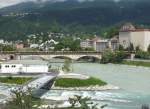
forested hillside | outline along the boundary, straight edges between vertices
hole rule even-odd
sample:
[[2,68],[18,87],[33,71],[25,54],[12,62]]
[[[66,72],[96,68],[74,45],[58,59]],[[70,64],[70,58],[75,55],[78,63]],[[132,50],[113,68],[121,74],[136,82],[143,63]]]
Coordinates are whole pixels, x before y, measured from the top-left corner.
[[87,33],[92,34],[102,34],[105,30],[106,29],[114,26],[119,25],[125,22],[131,22],[135,24],[149,26],[150,24],[150,17],[149,13],[150,7],[150,1],[148,0],[123,0],[119,2],[115,2],[112,0],[96,0],[92,2],[88,1],[83,2],[79,2],[75,0],[68,0],[64,2],[59,2],[53,3],[49,1],[40,3],[30,2],[23,3],[13,6],[1,9],[0,10],[0,38],[4,38],[9,40],[24,39],[25,39],[28,34],[38,33],[43,32],[50,32],[75,33],[82,34],[82,35]]

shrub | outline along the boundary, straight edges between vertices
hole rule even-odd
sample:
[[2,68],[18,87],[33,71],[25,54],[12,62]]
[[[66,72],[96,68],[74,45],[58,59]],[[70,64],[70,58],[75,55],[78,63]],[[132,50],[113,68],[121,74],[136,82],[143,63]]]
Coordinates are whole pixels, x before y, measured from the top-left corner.
[[123,51],[124,49],[125,48],[121,45],[119,45],[119,51]]
[[12,90],[13,97],[12,95],[12,99],[7,102],[3,109],[38,109],[38,108],[42,103],[40,99],[34,97],[33,93],[32,95],[32,91],[29,87],[26,92],[25,90],[24,92],[21,88],[13,91]]
[[10,77],[0,77],[0,82],[4,83],[15,84],[22,84],[32,79],[32,78],[18,77],[14,77],[8,76]]
[[150,53],[150,46],[149,44],[147,51]]
[[108,63],[117,63],[123,61],[124,58],[126,58],[126,54],[122,51],[114,52],[110,50],[105,50],[107,51],[104,51],[102,58],[101,63],[105,63],[103,64]]
[[135,49],[136,51],[140,51],[140,47],[138,45]]
[[135,58],[146,59],[150,59],[150,53],[146,52],[139,50],[141,51],[137,51],[135,55]]
[[72,61],[70,59],[66,59],[62,68],[62,70],[66,72],[70,72],[72,70],[71,65]]

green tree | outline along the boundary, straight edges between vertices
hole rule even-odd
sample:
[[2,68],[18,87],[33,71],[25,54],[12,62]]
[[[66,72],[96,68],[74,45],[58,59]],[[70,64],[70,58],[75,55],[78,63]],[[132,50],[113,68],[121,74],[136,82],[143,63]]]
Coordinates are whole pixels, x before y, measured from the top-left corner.
[[119,45],[119,51],[123,51],[124,49],[125,48],[121,45]]
[[16,50],[15,47],[14,47],[11,45],[5,45],[1,44],[0,47],[0,51],[15,51]]
[[75,42],[74,40],[70,46],[70,50],[73,51],[77,51],[81,50],[80,44],[80,40],[75,40]]
[[134,49],[137,51],[135,52],[140,51],[140,47],[138,46]]
[[[92,99],[88,97],[84,97],[84,98],[81,96],[76,95],[72,98],[69,98],[69,103],[71,104],[71,108],[75,108],[78,103],[80,105],[79,109],[99,109],[98,106],[99,105],[94,103],[90,100]],[[104,105],[100,107],[102,108],[100,109],[104,109],[107,105]]]
[[126,49],[130,52],[134,51],[134,47],[132,43],[130,43],[129,47]]
[[147,50],[150,54],[150,43]]
[[106,50],[103,52],[101,62],[104,63],[109,63],[113,62],[115,56],[114,52],[113,52],[109,49],[107,50]]
[[103,33],[103,36],[107,38],[111,38],[119,34],[119,28],[117,27],[110,27],[106,29],[105,29]]
[[109,50],[105,50],[103,54],[102,53],[102,58],[101,62],[104,63],[116,63],[121,62],[125,57],[126,59],[126,55],[124,51],[112,52],[114,51]]
[[66,59],[62,68],[62,70],[66,72],[70,72],[72,70],[71,65],[71,60],[70,59]]
[[55,33],[57,33],[61,31],[61,27],[57,21],[53,21],[51,25],[53,25],[51,27],[51,31]]
[[13,91],[12,92],[13,99],[7,102],[6,106],[4,106],[4,109],[39,109],[37,108],[41,105],[41,101],[38,99],[33,97],[32,91],[29,87],[27,91],[23,91],[20,87],[20,89]]

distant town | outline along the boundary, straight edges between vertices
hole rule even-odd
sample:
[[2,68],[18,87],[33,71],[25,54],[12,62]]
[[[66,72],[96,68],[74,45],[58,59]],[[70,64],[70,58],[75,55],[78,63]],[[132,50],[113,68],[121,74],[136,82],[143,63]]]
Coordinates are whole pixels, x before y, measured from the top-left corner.
[[143,29],[136,28],[135,26],[130,23],[125,23],[120,29],[118,35],[116,35],[109,39],[103,38],[105,37],[94,35],[96,36],[91,36],[91,38],[85,39],[79,37],[73,36],[75,37],[66,37],[66,35],[59,33],[47,33],[48,37],[49,38],[43,39],[42,38],[44,35],[44,33],[38,34],[34,34],[28,35],[28,37],[26,41],[20,41],[22,40],[14,41],[9,41],[1,39],[0,40],[1,47],[0,50],[3,51],[16,51],[14,50],[21,51],[93,51],[102,52],[107,49],[117,50],[122,47],[124,50],[128,51],[130,48],[132,46],[134,50],[140,49],[140,50],[144,51],[148,51],[150,48],[150,40],[149,36],[150,34],[150,30],[145,28]]

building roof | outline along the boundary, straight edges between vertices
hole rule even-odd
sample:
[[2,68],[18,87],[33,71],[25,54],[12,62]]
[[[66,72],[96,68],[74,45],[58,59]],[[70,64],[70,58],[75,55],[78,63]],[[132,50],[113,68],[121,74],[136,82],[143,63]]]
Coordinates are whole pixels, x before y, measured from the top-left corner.
[[1,64],[17,64],[30,65],[47,65],[48,63],[48,62],[41,60],[12,60],[10,61],[4,62]]
[[128,23],[124,24],[121,28],[120,31],[127,31],[136,30],[135,26],[134,25],[130,23]]
[[96,37],[90,40],[94,42],[101,40],[99,39],[101,38]]
[[129,23],[124,24],[121,28],[120,31],[121,32],[139,32],[146,31],[150,31],[150,29],[140,29],[136,28],[133,24]]

